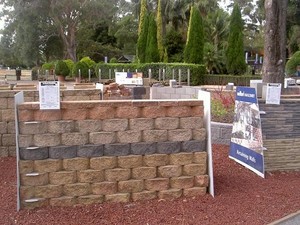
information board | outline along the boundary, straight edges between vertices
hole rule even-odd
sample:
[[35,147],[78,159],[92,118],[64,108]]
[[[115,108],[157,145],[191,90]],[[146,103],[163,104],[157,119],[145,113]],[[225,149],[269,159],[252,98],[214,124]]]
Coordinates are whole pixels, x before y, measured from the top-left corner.
[[143,74],[141,73],[133,73],[121,72],[117,72],[115,73],[116,83],[120,84],[129,85],[143,85]]
[[280,102],[281,88],[281,84],[279,83],[267,83],[266,96],[266,104],[278,104],[279,106]]
[[39,82],[39,95],[40,109],[60,109],[60,82],[58,81],[41,81],[43,82]]

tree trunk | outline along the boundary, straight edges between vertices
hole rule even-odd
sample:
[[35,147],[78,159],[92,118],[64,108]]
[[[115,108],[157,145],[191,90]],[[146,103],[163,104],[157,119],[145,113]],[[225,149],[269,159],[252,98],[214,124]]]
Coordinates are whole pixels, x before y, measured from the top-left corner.
[[266,17],[265,32],[264,55],[264,59],[262,71],[263,77],[263,82],[272,83],[282,83],[283,85],[284,79],[285,66],[286,58],[286,24],[287,4],[288,0],[265,0],[265,11]]

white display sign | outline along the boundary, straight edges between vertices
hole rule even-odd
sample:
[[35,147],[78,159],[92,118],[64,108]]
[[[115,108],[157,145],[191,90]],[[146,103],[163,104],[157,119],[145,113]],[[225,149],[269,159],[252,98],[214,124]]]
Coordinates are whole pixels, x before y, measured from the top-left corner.
[[116,72],[115,75],[116,82],[117,84],[132,85],[143,85],[143,80],[142,73],[134,73],[120,72]]
[[40,109],[60,109],[60,85],[59,81],[41,81],[43,82],[39,82],[39,95]]
[[279,106],[280,102],[281,88],[281,84],[279,83],[269,83],[267,84],[266,95],[266,104],[278,104]]

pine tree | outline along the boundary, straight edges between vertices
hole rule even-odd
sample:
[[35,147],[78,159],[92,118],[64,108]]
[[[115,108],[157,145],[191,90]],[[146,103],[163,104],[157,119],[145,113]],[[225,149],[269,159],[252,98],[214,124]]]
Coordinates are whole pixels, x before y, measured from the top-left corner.
[[147,40],[149,25],[149,17],[147,13],[144,16],[144,18],[142,26],[141,32],[138,37],[137,48],[137,56],[138,60],[140,63],[144,63],[145,61],[146,52],[147,44]]
[[229,33],[228,44],[226,52],[226,65],[228,73],[233,74],[242,74],[246,72],[246,68],[247,68],[244,56],[243,32],[244,26],[243,21],[241,16],[241,12],[238,4],[235,4],[230,18]]
[[157,27],[154,16],[153,14],[150,14],[149,19],[148,31],[147,40],[146,53],[145,58],[145,62],[151,63],[152,62],[158,62],[160,58],[159,53],[157,42]]
[[160,60],[161,61],[163,60],[164,54],[163,37],[162,31],[163,27],[161,26],[163,26],[161,10],[161,0],[158,0],[157,13],[156,17],[157,27],[157,43],[159,52]]
[[140,11],[139,20],[138,35],[140,35],[142,31],[145,17],[147,13],[147,0],[141,0],[141,4]]
[[203,55],[204,39],[203,22],[198,9],[194,6],[191,9],[189,24],[186,45],[184,51],[184,61],[187,63],[192,63],[199,64],[203,63]]

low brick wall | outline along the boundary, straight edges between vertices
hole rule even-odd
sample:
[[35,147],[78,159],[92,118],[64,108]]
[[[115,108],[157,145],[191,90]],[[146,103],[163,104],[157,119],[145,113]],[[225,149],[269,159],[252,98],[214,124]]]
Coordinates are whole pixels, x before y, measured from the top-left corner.
[[230,145],[232,130],[233,125],[231,124],[215,122],[211,122],[211,139],[213,144],[219,144]]
[[151,87],[150,94],[150,99],[197,99],[198,97],[198,92],[199,90],[203,90],[203,88],[199,87],[186,86],[172,87],[168,86],[165,86],[161,87]]
[[207,191],[208,184],[206,140],[206,131],[203,125],[203,104],[200,100],[178,101],[153,101],[125,100],[116,101],[61,102],[61,110],[39,110],[39,103],[25,103],[18,106],[20,136],[19,134],[20,158],[19,164],[20,182],[20,200],[22,208],[30,208],[45,205],[62,206],[78,204],[100,203],[108,201],[123,202],[152,199],[156,198],[163,199],[189,196],[204,195]]

